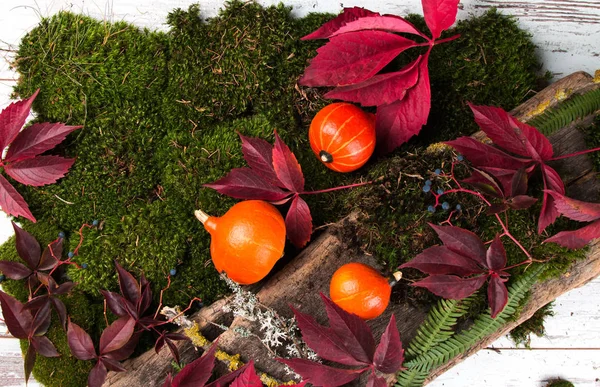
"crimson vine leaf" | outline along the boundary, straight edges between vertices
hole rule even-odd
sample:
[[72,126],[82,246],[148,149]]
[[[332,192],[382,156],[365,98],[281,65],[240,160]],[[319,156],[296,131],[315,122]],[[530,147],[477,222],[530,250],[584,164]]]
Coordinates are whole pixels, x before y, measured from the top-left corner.
[[24,357],[24,371],[26,383],[27,384],[32,371],[35,364],[35,362],[37,355],[35,348],[30,344],[28,348]]
[[30,330],[29,336],[40,336],[44,335],[47,331],[50,325],[51,321],[51,314],[50,303],[46,302],[48,303],[43,304],[40,308],[33,313],[33,317],[31,325]]
[[215,341],[207,352],[200,358],[185,366],[174,378],[172,382],[172,387],[193,387],[204,386],[211,376],[214,365],[215,355],[217,345]]
[[367,382],[366,387],[387,387],[387,383],[385,379],[376,375],[373,371],[369,373],[369,374]]
[[39,244],[35,238],[30,234],[26,231],[22,229],[13,222],[11,222],[15,233],[15,239],[16,249],[19,257],[25,261],[31,270],[35,270],[39,264],[41,253],[41,249]]
[[0,174],[0,206],[5,213],[17,217],[21,216],[35,223],[36,221],[27,204],[23,198],[13,186],[8,181],[4,176]]
[[205,386],[208,387],[226,387],[232,382],[240,375],[248,369],[250,364],[248,363],[243,366],[232,372],[221,377],[215,381]]
[[131,273],[126,270],[115,260],[115,265],[117,270],[120,289],[123,296],[134,305],[137,304],[141,296],[141,290],[140,286],[138,282]]
[[88,376],[88,387],[101,387],[105,380],[107,375],[107,369],[103,362],[99,359],[95,366],[93,367]]
[[538,222],[538,232],[540,235],[546,227],[554,222],[559,215],[559,213],[554,204],[554,198],[548,194],[548,190],[560,193],[561,194],[565,194],[565,189],[564,184],[558,173],[552,168],[544,164],[542,166],[542,174],[544,185],[544,191],[541,211]]
[[432,38],[435,39],[440,38],[441,32],[451,27],[455,22],[457,13],[459,0],[422,0],[422,4],[425,21],[432,34]]
[[73,159],[68,159],[58,156],[37,156],[37,157],[14,162],[4,166],[5,171],[10,177],[23,184],[33,186],[42,186],[54,183],[59,179],[65,176],[75,160]]
[[506,252],[502,243],[497,235],[490,245],[486,253],[486,267],[489,269],[497,272],[502,270],[506,266],[507,262]]
[[108,370],[116,372],[125,372],[127,371],[118,361],[106,356],[101,356],[99,359],[104,365]]
[[486,250],[484,244],[478,236],[472,232],[455,226],[438,226],[430,223],[429,225],[431,226],[447,248],[472,260],[485,267],[485,260]]
[[36,352],[45,357],[59,357],[60,355],[54,345],[47,337],[43,336],[33,336],[31,339],[31,344],[34,348]]
[[64,140],[68,134],[77,129],[81,128],[81,126],[68,126],[61,123],[35,123],[21,131],[12,143],[9,148],[6,155],[5,161],[10,162],[22,160],[37,156],[53,148]]
[[424,287],[436,295],[448,299],[463,299],[475,293],[478,289],[482,287],[486,280],[486,276],[482,275],[475,277],[465,278],[454,275],[430,275],[430,276],[422,280],[413,283],[412,286]]
[[304,177],[300,166],[295,156],[281,139],[277,133],[275,133],[275,145],[273,149],[273,162],[275,173],[285,188],[293,192],[302,193],[304,189]]
[[359,377],[362,372],[368,370],[368,368],[356,369],[341,369],[328,366],[319,363],[304,359],[276,359],[279,361],[287,365],[303,378],[303,380],[315,386],[332,387],[341,386],[354,380]]
[[596,221],[579,229],[571,231],[562,231],[544,241],[544,243],[555,243],[571,249],[578,249],[584,247],[592,240],[600,237],[600,221]]
[[129,317],[122,317],[115,321],[103,331],[100,340],[99,353],[103,355],[116,350],[124,346],[130,339],[133,333],[136,321]]
[[335,18],[322,25],[319,29],[308,35],[304,36],[301,40],[305,40],[324,39],[328,38],[342,27],[348,23],[367,16],[380,15],[376,13],[360,7],[355,7],[351,8],[344,8],[343,12]]
[[395,316],[392,315],[376,349],[373,363],[379,372],[390,374],[396,372],[402,368],[402,364],[404,360],[404,352],[397,327]]
[[239,199],[254,199],[272,201],[279,201],[289,196],[291,192],[283,190],[271,182],[262,175],[258,173],[253,169],[247,168],[237,168],[231,170],[228,175],[212,183],[204,184],[205,187],[211,188],[222,194]]
[[[272,186],[279,187],[281,184],[274,170],[272,146],[265,140],[258,138],[250,138],[238,133],[239,136],[242,142],[242,152],[246,161],[252,170],[268,182]],[[277,201],[281,199],[273,199]]]
[[29,277],[32,273],[32,271],[24,265],[20,263],[16,262],[8,261],[0,261],[0,271],[7,277],[14,280],[20,280]]
[[39,92],[39,88],[33,95],[26,99],[12,103],[0,113],[0,151],[3,151],[17,136],[20,130],[25,123],[30,112],[32,104]]
[[127,311],[124,306],[126,300],[120,295],[116,293],[105,290],[99,290],[104,297],[107,303],[109,310],[114,314],[119,317],[123,317],[128,315]]
[[252,360],[250,360],[247,367],[245,371],[240,374],[230,385],[230,387],[263,387],[263,384],[260,378],[256,373],[254,368],[254,364]]
[[312,217],[307,203],[298,195],[294,195],[293,199],[285,219],[286,228],[288,237],[293,244],[298,247],[302,247],[306,245],[310,239],[312,231]]
[[80,360],[91,360],[97,357],[93,342],[88,333],[69,319],[68,324],[67,339],[69,347],[73,356]]
[[0,290],[0,303],[2,310],[2,314],[7,328],[11,335],[20,339],[28,339],[29,335],[29,331],[32,323],[32,316],[29,310],[24,309],[24,305],[13,297]]
[[504,283],[507,279],[502,279],[497,273],[493,273],[490,278],[488,289],[488,300],[490,307],[491,313],[491,317],[494,318],[503,310],[508,301],[508,291]]
[[454,252],[445,246],[433,246],[423,251],[410,261],[400,266],[400,268],[404,268],[408,267],[417,269],[425,273],[432,275],[456,274],[462,276],[468,276],[473,274],[480,273],[482,269],[475,260],[458,253]]

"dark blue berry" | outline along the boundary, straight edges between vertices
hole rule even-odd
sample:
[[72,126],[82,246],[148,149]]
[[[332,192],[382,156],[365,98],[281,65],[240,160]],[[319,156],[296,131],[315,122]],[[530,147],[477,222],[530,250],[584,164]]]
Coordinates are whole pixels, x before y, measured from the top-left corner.
[[68,253],[68,258],[73,258],[74,257],[74,253],[71,251],[69,252]]
[[84,263],[81,265],[82,269],[86,270],[88,268],[88,264],[86,263]]
[[425,181],[425,185],[430,186],[432,185],[432,181],[428,179],[428,180]]
[[459,204],[456,205],[456,210],[459,211],[463,210],[462,209],[461,205]]
[[4,281],[6,278],[7,277],[3,274],[0,274],[0,283]]
[[461,162],[465,159],[464,158],[462,155],[458,155],[457,158],[458,161]]
[[442,203],[442,207],[444,210],[448,210],[450,208],[450,204],[448,202],[444,202]]
[[441,168],[440,170],[439,168],[435,170],[434,173],[436,175],[440,175],[441,173]]
[[427,211],[433,213],[437,212],[436,211],[435,207],[433,205],[429,205],[431,206],[428,206]]
[[93,220],[92,225],[92,226],[97,227],[99,225],[99,221],[97,220]]
[[436,191],[438,195],[440,195],[444,194],[444,190],[442,189],[437,189],[437,191]]
[[171,276],[175,276],[177,274],[177,270],[175,269],[171,269],[169,272],[169,273]]
[[58,238],[64,239],[65,237],[65,233],[61,231],[61,232],[58,233]]
[[427,193],[428,192],[431,190],[431,186],[426,184],[426,185],[422,187],[423,192]]

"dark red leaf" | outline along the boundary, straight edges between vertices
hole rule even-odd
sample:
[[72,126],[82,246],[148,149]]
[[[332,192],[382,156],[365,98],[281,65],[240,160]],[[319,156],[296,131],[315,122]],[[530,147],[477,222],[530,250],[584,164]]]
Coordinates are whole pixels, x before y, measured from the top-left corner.
[[[368,364],[372,363],[376,346],[371,330],[364,320],[354,314],[349,313],[345,311],[328,298],[321,293],[321,298],[325,305],[330,327],[340,340],[342,344],[353,358],[361,362]],[[335,360],[339,363],[346,364],[338,360]]]
[[146,316],[139,319],[138,319],[137,323],[145,329],[149,329],[152,327],[159,325],[164,324],[164,321],[159,320],[155,319],[151,314],[150,316]]
[[47,337],[43,336],[35,336],[31,338],[31,343],[39,354],[45,357],[58,357],[61,355],[57,351],[54,345]]
[[596,221],[577,230],[571,231],[563,231],[545,240],[544,243],[555,243],[571,249],[578,249],[584,247],[592,240],[600,237],[600,221]]
[[193,387],[204,386],[210,377],[214,366],[215,354],[217,348],[217,344],[215,341],[208,351],[200,358],[185,366],[174,378],[172,382],[172,387]]
[[14,280],[20,280],[25,278],[32,274],[32,271],[24,265],[20,263],[16,262],[6,261],[0,261],[0,271],[7,277]]
[[314,32],[301,38],[301,40],[305,40],[324,39],[328,38],[340,28],[351,22],[363,17],[368,16],[379,15],[379,14],[363,8],[357,7],[351,8],[344,8],[343,12],[335,18],[327,22]]
[[575,199],[569,198],[560,193],[548,189],[547,193],[553,197],[555,206],[562,216],[581,222],[592,221],[600,219],[600,203],[593,203],[580,201]]
[[510,207],[504,202],[500,203],[493,203],[487,208],[486,213],[488,215],[498,214],[503,212],[509,209]]
[[177,363],[180,363],[179,351],[176,345],[172,341],[167,338],[168,339],[165,339],[167,345],[173,357]]
[[27,302],[24,306],[23,305],[24,310],[31,310],[29,311],[41,309],[40,308],[45,304],[50,302],[50,297],[46,294],[41,296],[35,297]]
[[215,381],[205,386],[206,387],[224,387],[229,386],[230,382],[231,383],[240,375],[247,369],[249,364],[248,363],[243,366],[232,372],[221,377]]
[[300,248],[305,246],[308,242],[312,233],[312,219],[310,209],[305,201],[299,196],[295,194],[285,219],[286,231],[288,238],[295,246]]
[[507,201],[508,206],[513,209],[517,210],[526,209],[530,207],[537,202],[538,199],[525,195],[520,195],[514,197]]
[[104,354],[104,357],[108,357],[117,361],[121,361],[126,359],[130,357],[133,353],[137,345],[142,334],[142,332],[134,332],[128,342],[122,347],[114,351]]
[[425,21],[432,34],[432,38],[436,39],[440,37],[442,31],[447,30],[455,22],[457,13],[459,0],[422,0],[422,4]]
[[488,287],[488,302],[490,306],[491,310],[491,317],[494,318],[503,310],[506,305],[508,301],[508,290],[504,284],[505,280],[502,279],[497,273],[493,273],[490,277],[490,281]]
[[373,30],[366,30],[347,33],[343,35],[332,37],[329,42],[317,50],[318,55],[311,60],[310,64],[299,81],[301,85],[314,87],[348,85],[364,81],[374,76],[397,56],[404,51],[417,45],[414,41],[388,32]]
[[464,256],[459,253],[454,252],[445,246],[433,246],[425,250],[410,261],[400,266],[400,268],[411,267],[430,275],[451,274],[462,276],[466,276],[483,272],[482,268],[473,259]]
[[318,356],[324,359],[337,362],[341,364],[352,365],[360,365],[369,364],[371,360],[362,361],[355,358],[342,343],[342,341],[331,328],[327,328],[318,324],[312,316],[300,312],[292,308],[299,328],[302,334],[303,339],[312,350],[316,352]]
[[[54,295],[63,295],[69,293],[76,285],[76,284],[70,281],[68,282],[63,283],[55,288],[52,289],[51,293]],[[48,277],[51,278],[53,277]]]
[[507,261],[506,252],[502,243],[499,236],[497,235],[489,247],[486,254],[486,266],[491,270],[495,271],[499,271],[503,269],[506,265]]
[[396,323],[395,316],[392,314],[389,322],[381,338],[374,355],[374,359],[373,363],[380,372],[389,374],[394,373],[400,370],[404,359],[404,352],[398,329]]
[[273,146],[263,139],[246,137],[241,134],[239,134],[242,144],[242,152],[247,163],[250,168],[264,179],[271,185],[276,187],[281,185],[281,183],[277,177],[273,165],[273,154],[272,150]]
[[334,387],[341,386],[354,380],[359,377],[361,373],[369,368],[357,369],[340,369],[323,365],[319,363],[308,360],[296,358],[298,359],[275,359],[287,365],[302,377],[303,381],[310,383],[315,386]]
[[425,287],[433,293],[447,299],[455,299],[459,300],[467,297],[476,292],[484,283],[486,279],[486,275],[483,275],[471,278],[463,278],[451,275],[434,275],[412,284],[412,286]]
[[54,297],[49,298],[58,316],[62,326],[65,331],[67,328],[67,311],[65,306],[63,302],[59,299]]
[[36,239],[30,234],[26,231],[22,229],[13,222],[11,222],[13,226],[15,233],[16,247],[18,255],[26,262],[30,269],[35,270],[40,262],[41,251],[40,246]]
[[69,318],[68,325],[67,335],[68,343],[69,347],[73,356],[80,360],[90,360],[96,358],[96,354],[94,346],[92,341],[89,335],[80,327],[76,324],[71,322]]
[[485,259],[486,251],[484,244],[478,236],[472,232],[455,226],[438,226],[430,223],[430,225],[434,230],[447,248],[461,255],[469,258],[485,267],[486,263]]
[[540,235],[546,227],[554,222],[559,215],[559,212],[555,206],[555,201],[553,197],[548,194],[548,191],[554,191],[564,195],[565,191],[564,185],[558,173],[550,167],[544,164],[541,165],[544,184],[544,192],[541,211],[538,222],[538,232]]
[[525,167],[522,167],[514,173],[511,183],[511,188],[509,193],[508,191],[506,197],[513,197],[525,195],[527,191],[528,181],[528,175]]
[[35,123],[21,131],[11,144],[6,155],[5,161],[10,162],[35,157],[53,148],[65,139],[67,135],[73,131],[83,126],[70,126],[60,123]]
[[147,310],[150,306],[152,302],[152,292],[150,286],[147,285],[143,287],[143,288],[140,300],[139,309],[138,307],[139,315],[143,315]]
[[514,117],[511,117],[513,127],[518,134],[523,142],[527,141],[526,146],[534,149],[536,154],[543,160],[550,160],[553,156],[553,149],[551,144],[547,137],[542,134],[536,128],[521,122]]
[[263,384],[260,378],[256,373],[254,368],[254,364],[252,360],[250,360],[247,367],[244,372],[241,373],[232,383],[229,387],[263,387]]
[[428,52],[418,58],[419,64],[419,78],[415,86],[408,90],[405,97],[400,101],[378,107],[376,119],[376,130],[378,153],[383,154],[388,153],[400,145],[406,142],[413,136],[419,133],[421,129],[427,122],[431,105],[431,96],[428,69],[429,50]]
[[187,336],[183,334],[172,332],[174,333],[168,333],[167,332],[166,337],[172,340],[178,341],[182,341],[189,340],[191,339]]
[[35,223],[36,221],[23,197],[19,194],[13,186],[8,182],[4,176],[0,174],[0,206],[5,213],[17,217],[21,216]]
[[36,356],[37,358],[37,353],[34,346],[29,341],[29,345],[24,357],[24,370],[26,385],[27,383],[32,371],[35,364]]
[[204,184],[205,187],[211,188],[222,194],[239,199],[257,199],[271,201],[277,201],[285,198],[291,194],[283,190],[278,187],[273,185],[266,179],[250,168],[237,168],[231,170],[228,175],[212,183]]
[[23,184],[33,186],[42,186],[54,183],[65,175],[74,162],[74,159],[68,159],[58,156],[37,156],[37,157],[11,163],[4,166],[6,173],[14,179]]
[[100,357],[100,360],[105,366],[108,370],[116,372],[125,372],[127,371],[118,361],[108,357]]
[[105,380],[107,375],[107,369],[103,362],[99,359],[96,365],[93,367],[88,376],[88,387],[101,387]]
[[3,110],[0,114],[0,152],[2,152],[8,145],[12,143],[25,123],[29,115],[32,104],[39,92],[39,88],[33,95],[26,99],[12,103]]
[[141,296],[141,290],[138,281],[134,278],[132,274],[127,271],[115,260],[115,265],[117,270],[120,288],[122,295],[134,305],[138,305],[137,304]]
[[57,241],[55,241],[44,249],[38,266],[38,270],[51,270],[57,263],[61,259],[62,255],[63,245],[63,240],[62,238]]
[[158,355],[160,352],[165,343],[165,332],[162,332],[158,339],[156,340],[154,348],[156,354]]
[[11,296],[0,290],[0,306],[1,304],[3,318],[7,328],[11,335],[20,339],[28,339],[32,321],[32,314],[27,310],[25,310],[23,304]]
[[125,306],[126,300],[122,296],[116,293],[105,290],[100,290],[106,301],[108,307],[111,312],[117,316],[120,317],[128,316],[127,309],[126,311]]
[[162,387],[172,387],[172,382],[173,378],[170,372],[165,379],[164,383],[163,383]]
[[304,189],[304,177],[300,166],[295,156],[277,134],[275,132],[275,145],[273,149],[273,161],[274,169],[279,180],[280,180],[284,187],[293,192],[302,192]]
[[[518,170],[490,167],[481,167],[481,171],[482,170],[490,175],[495,179],[500,182],[504,195],[504,197],[509,197],[514,196],[513,191],[513,180],[514,180]],[[530,166],[524,170],[528,173],[530,172],[535,168],[535,164],[529,165]],[[528,166],[526,165],[518,169],[520,170]]]
[[506,169],[515,171],[527,164],[530,160],[516,158],[506,153],[499,149],[483,143],[471,137],[461,137],[455,140],[445,142],[445,144],[450,145],[463,155],[476,167],[490,167]]
[[389,104],[404,98],[408,90],[414,86],[418,80],[419,72],[418,64],[419,58],[400,71],[375,75],[368,79],[359,83],[338,87],[325,94],[325,98],[342,100],[359,103],[364,106],[373,106]]
[[478,169],[474,168],[471,176],[462,181],[471,185],[484,194],[499,198],[504,197],[504,190],[496,180],[493,175]]
[[121,317],[105,329],[104,330],[100,338],[99,354],[103,355],[121,348],[128,342],[132,335],[136,324],[135,320],[129,317]]
[[373,371],[369,373],[369,376],[367,382],[366,387],[387,387],[387,383],[385,379],[385,378],[377,376],[374,371]]
[[50,325],[51,321],[51,314],[50,303],[46,302],[35,312],[32,314],[34,315],[30,331],[30,336],[40,336],[44,335],[47,331]]

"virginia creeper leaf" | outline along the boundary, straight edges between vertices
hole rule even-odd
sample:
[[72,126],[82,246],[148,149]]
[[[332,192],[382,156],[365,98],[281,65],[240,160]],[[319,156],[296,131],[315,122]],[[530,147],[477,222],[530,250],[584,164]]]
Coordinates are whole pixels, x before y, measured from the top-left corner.
[[488,287],[488,300],[491,310],[491,317],[494,318],[503,310],[506,305],[508,301],[508,291],[504,283],[505,281],[496,273],[492,273]]
[[26,383],[27,384],[32,371],[35,364],[36,356],[37,358],[37,353],[34,346],[33,346],[31,342],[29,342],[29,344],[28,348],[24,357],[24,371]]
[[54,345],[47,337],[43,336],[35,336],[31,338],[30,345],[33,345],[36,351],[41,355],[45,357],[58,357],[61,355],[57,351]]
[[281,185],[281,183],[277,177],[273,165],[273,157],[272,146],[264,139],[247,137],[239,134],[242,144],[242,152],[246,161],[252,170],[258,174],[270,184],[277,187]]
[[44,335],[47,331],[50,325],[51,321],[51,314],[50,303],[46,301],[38,310],[33,313],[33,318],[30,330],[30,336],[40,336]]
[[415,26],[403,18],[395,15],[382,15],[378,14],[368,15],[346,23],[335,31],[329,35],[330,38],[339,35],[362,30],[380,30],[392,32],[413,34],[425,37]]
[[249,364],[248,363],[243,366],[232,372],[221,377],[215,381],[205,386],[206,387],[224,387],[228,386],[232,382],[247,369]]
[[540,235],[546,227],[554,222],[559,215],[559,213],[554,204],[555,201],[553,197],[548,194],[548,191],[554,191],[564,195],[565,191],[564,185],[558,173],[550,167],[544,164],[541,165],[544,185],[544,191],[541,211],[538,222],[538,232]]
[[15,239],[17,252],[20,257],[25,261],[31,270],[35,270],[40,262],[41,251],[40,246],[36,239],[30,234],[26,231],[22,229],[13,222],[11,222],[13,226],[15,233]]
[[100,342],[99,351],[101,355],[103,355],[116,350],[124,346],[130,339],[133,333],[136,321],[129,317],[121,317],[105,329],[104,330],[100,338]]
[[88,387],[101,387],[105,380],[107,375],[107,369],[102,361],[98,360],[97,364],[93,367],[88,376]]
[[167,338],[165,341],[173,357],[177,363],[180,363],[180,360],[179,351],[176,345],[172,341]]
[[65,175],[74,162],[74,159],[68,159],[58,156],[37,156],[37,157],[11,163],[4,166],[6,173],[14,179],[23,184],[33,186],[42,186],[54,183]]
[[32,314],[27,310],[25,310],[23,304],[11,296],[0,290],[0,304],[2,309],[2,313],[5,324],[12,336],[21,339],[26,339],[30,336],[29,334],[32,321]]
[[275,145],[272,151],[273,153],[273,161],[274,169],[279,180],[280,180],[284,187],[293,192],[302,192],[304,189],[304,177],[300,166],[295,156],[277,134],[275,132]]
[[244,372],[242,372],[232,383],[229,387],[263,387],[263,384],[260,378],[256,373],[252,360],[250,360],[247,367]]
[[305,246],[308,242],[312,233],[312,219],[310,209],[305,201],[299,196],[295,194],[285,219],[286,231],[288,238],[295,246],[300,248]]
[[490,245],[486,253],[486,267],[494,271],[499,271],[503,269],[506,265],[507,259],[506,252],[502,243],[498,234]]
[[504,197],[504,191],[499,182],[495,179],[493,175],[485,171],[474,168],[471,176],[463,180],[462,181],[471,185],[477,189],[484,194],[499,198]]
[[53,148],[64,140],[68,134],[77,129],[81,128],[81,126],[70,126],[60,123],[35,123],[30,126],[22,130],[10,145],[6,155],[5,161],[10,162],[35,157]]
[[301,40],[305,40],[324,39],[328,38],[340,28],[350,22],[366,16],[377,15],[379,14],[360,7],[354,7],[352,8],[344,8],[343,12],[338,16],[322,25],[321,27],[312,33],[301,38]]
[[59,240],[52,243],[44,249],[38,266],[38,270],[50,270],[56,266],[57,262],[61,259],[63,247],[63,239],[59,239]]
[[454,140],[444,142],[444,143],[453,147],[466,158],[476,167],[490,167],[506,169],[515,171],[525,165],[529,160],[515,158],[499,149],[483,143],[471,137],[468,137],[460,137]]
[[514,173],[511,183],[511,187],[510,192],[507,192],[506,195],[508,197],[513,197],[523,195],[525,195],[527,191],[528,181],[528,175],[526,171],[526,168],[522,167]]
[[23,306],[24,310],[37,310],[43,307],[44,305],[45,304],[50,302],[50,298],[48,294],[47,294],[35,297],[30,300]]
[[276,359],[279,361],[287,365],[302,377],[303,381],[308,382],[315,386],[321,386],[334,387],[341,386],[354,380],[360,376],[367,368],[355,370],[356,369],[340,369],[323,365],[309,360],[296,358],[297,359]]
[[571,249],[578,249],[584,247],[592,240],[600,237],[600,221],[596,221],[577,230],[569,231],[563,231],[545,240],[544,243],[555,243]]
[[570,219],[582,222],[592,221],[600,219],[600,203],[595,203],[585,202],[567,197],[560,193],[548,189],[547,193],[553,197],[555,206],[560,214]]
[[141,296],[141,291],[140,286],[138,282],[133,276],[133,275],[126,270],[115,260],[115,265],[117,270],[120,288],[122,295],[134,305],[138,305],[137,304]]
[[447,248],[457,253],[469,258],[485,267],[486,263],[485,259],[486,251],[484,244],[478,236],[472,232],[455,226],[439,226],[429,223],[430,227],[432,227]]
[[471,278],[463,278],[451,275],[433,275],[412,284],[412,286],[424,287],[433,293],[441,297],[448,299],[454,299],[458,300],[466,298],[476,292],[484,283],[487,277],[483,275]]
[[210,348],[201,358],[197,359],[183,368],[174,378],[172,384],[173,387],[189,387],[204,386],[210,377],[214,366],[215,354],[217,347],[217,345],[215,341]]
[[80,327],[69,319],[68,324],[67,336],[68,342],[69,347],[73,356],[80,360],[90,360],[96,358],[96,354],[94,346],[92,341],[89,335]]
[[369,376],[367,382],[366,387],[387,387],[387,383],[385,379],[382,377],[377,376],[374,371],[373,371],[369,373]]
[[7,277],[14,280],[20,280],[25,278],[32,274],[32,271],[24,265],[20,263],[16,262],[6,261],[0,261],[0,271]]
[[425,21],[432,34],[432,38],[436,39],[440,37],[442,31],[446,30],[452,26],[455,22],[457,13],[459,0],[422,0],[422,4]]
[[[532,157],[537,153],[542,161],[550,160],[553,156],[553,148],[547,137],[540,132],[536,128],[526,124],[511,116],[510,118],[514,129],[520,137],[522,142],[527,141],[526,145],[529,151],[532,155]],[[535,150],[535,154],[529,147],[530,146]]]
[[408,262],[400,266],[400,268],[411,267],[419,270],[424,273],[432,275],[451,274],[462,276],[466,276],[483,272],[482,267],[477,264],[476,261],[451,250],[445,246],[434,246],[427,249]]
[[392,314],[389,322],[380,340],[380,342],[376,349],[373,363],[380,372],[389,374],[394,373],[400,370],[404,359],[404,352],[396,322],[395,316]]
[[108,353],[104,354],[103,357],[105,358],[107,357],[117,361],[121,361],[126,359],[130,357],[133,353],[137,345],[142,334],[141,330],[140,332],[134,332],[129,340],[125,345],[120,348]]
[[271,201],[277,201],[285,198],[291,194],[279,188],[271,183],[252,169],[248,168],[237,168],[231,170],[228,175],[212,183],[204,184],[204,186],[214,189],[218,192],[238,199],[257,199]]
[[126,372],[127,370],[117,361],[113,359],[106,357],[100,357],[100,360],[105,366],[108,370],[116,372]]
[[311,60],[310,64],[298,82],[302,85],[315,87],[320,86],[335,86],[352,84],[364,81],[374,76],[402,52],[417,45],[417,43],[409,39],[386,32],[374,30],[348,32],[343,35],[332,37],[329,42],[317,50],[318,55]]
[[50,300],[58,316],[62,326],[65,331],[67,328],[67,312],[66,307],[63,302],[59,299],[54,297],[50,297]]
[[538,199],[525,195],[520,195],[512,198],[507,201],[508,206],[513,209],[518,210],[522,209],[526,209],[530,207],[537,202]]
[[39,93],[39,88],[33,95],[26,99],[12,103],[3,110],[0,114],[0,153],[14,140],[25,123],[28,116],[33,102]]
[[[346,312],[321,293],[321,298],[324,302],[330,326],[340,340],[343,345],[353,357],[361,362],[368,364],[372,363],[376,346],[371,330],[364,320],[354,314]],[[338,360],[335,360],[339,363],[345,364]]]

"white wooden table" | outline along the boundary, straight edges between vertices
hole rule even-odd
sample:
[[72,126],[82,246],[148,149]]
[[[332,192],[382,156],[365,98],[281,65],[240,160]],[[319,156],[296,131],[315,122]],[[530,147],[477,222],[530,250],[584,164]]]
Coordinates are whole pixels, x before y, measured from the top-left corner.
[[[600,278],[583,287],[572,291],[556,300],[554,310],[557,315],[547,320],[547,338],[533,338],[530,350],[515,349],[513,344],[505,337],[492,345],[500,351],[483,350],[447,372],[432,383],[432,387],[446,386],[529,387],[544,386],[546,380],[561,377],[570,380],[578,387],[600,387]],[[501,12],[517,16],[520,27],[530,31],[546,70],[551,71],[557,79],[580,69],[591,73],[600,68],[600,0],[527,0],[517,1],[495,0],[462,0],[459,18],[465,18],[472,14],[480,14],[492,6],[498,7]],[[21,37],[38,23],[40,15],[49,16],[62,9],[84,13],[97,18],[110,21],[124,20],[142,27],[166,29],[164,22],[168,12],[177,7],[187,8],[191,3],[200,2],[203,15],[210,17],[215,15],[224,2],[219,0],[149,0],[142,2],[134,0],[0,0],[0,49],[15,48]],[[342,6],[363,6],[374,11],[402,15],[421,12],[420,0],[356,0],[352,1],[312,0],[285,0],[286,4],[294,6],[294,13],[299,16],[315,11],[338,13]],[[0,109],[7,105],[16,75],[9,70],[10,52],[0,51]],[[0,212],[0,244],[12,231],[9,221]],[[16,350],[19,345],[0,339],[0,354]],[[278,3],[278,0],[260,0],[259,3],[267,5]],[[8,372],[0,366],[0,381],[5,380],[2,373]],[[13,372],[23,372],[21,366]]]

